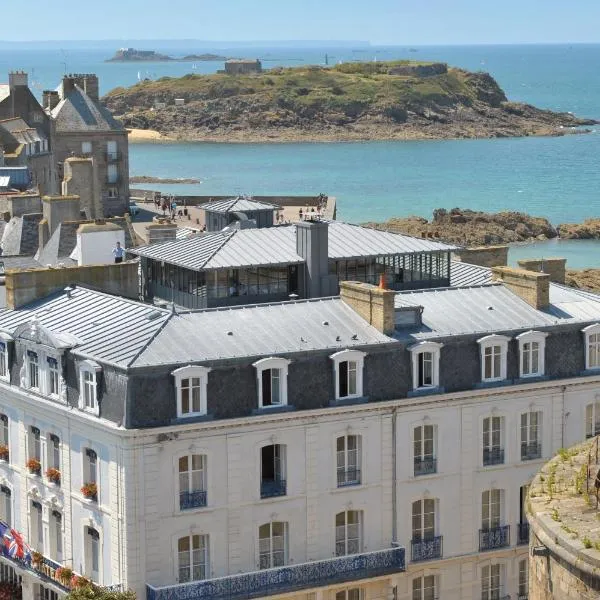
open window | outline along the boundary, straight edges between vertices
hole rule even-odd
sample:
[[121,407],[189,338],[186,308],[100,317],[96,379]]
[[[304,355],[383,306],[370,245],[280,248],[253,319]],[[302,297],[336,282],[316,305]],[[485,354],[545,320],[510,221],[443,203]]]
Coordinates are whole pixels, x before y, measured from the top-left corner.
[[413,390],[419,390],[439,387],[439,372],[440,352],[443,345],[435,342],[421,342],[410,347],[409,350],[411,354]]
[[363,373],[365,353],[357,350],[348,350],[348,349],[336,353],[330,356],[334,364],[335,394],[335,399],[340,400],[348,398],[359,398],[363,396]]
[[258,360],[253,364],[257,372],[258,404],[259,408],[263,408],[281,406],[286,406],[288,402],[287,381],[289,360],[283,358],[273,357]]
[[273,444],[261,447],[261,473],[260,492],[261,498],[268,498],[286,495],[287,490],[286,471],[286,446],[281,444]]

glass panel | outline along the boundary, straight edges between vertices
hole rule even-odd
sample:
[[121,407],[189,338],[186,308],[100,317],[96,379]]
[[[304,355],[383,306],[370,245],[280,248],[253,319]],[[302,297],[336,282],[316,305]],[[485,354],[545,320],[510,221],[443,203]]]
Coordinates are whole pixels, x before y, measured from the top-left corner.
[[357,395],[357,363],[354,361],[348,361],[348,395]]

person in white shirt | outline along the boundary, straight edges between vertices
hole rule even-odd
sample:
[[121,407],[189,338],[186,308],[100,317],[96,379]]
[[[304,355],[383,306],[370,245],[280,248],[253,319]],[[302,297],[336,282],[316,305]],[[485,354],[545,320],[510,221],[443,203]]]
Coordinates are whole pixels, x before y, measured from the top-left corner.
[[124,250],[121,246],[120,242],[118,240],[115,247],[112,251],[114,258],[114,262],[117,263],[122,263],[124,255]]

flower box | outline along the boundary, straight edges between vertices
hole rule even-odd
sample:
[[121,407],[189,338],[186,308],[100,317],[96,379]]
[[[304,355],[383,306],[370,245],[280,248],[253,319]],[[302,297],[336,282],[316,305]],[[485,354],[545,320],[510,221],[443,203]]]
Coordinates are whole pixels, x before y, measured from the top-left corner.
[[9,461],[9,450],[8,446],[4,445],[0,445],[0,460],[7,462]]
[[41,473],[41,464],[39,460],[35,458],[32,458],[27,461],[26,466],[31,474],[38,475],[38,477]]
[[49,468],[46,472],[46,476],[50,482],[54,484],[59,485],[61,484],[61,474],[59,470],[55,468]]
[[96,483],[92,482],[88,482],[83,485],[81,489],[81,492],[86,499],[93,501],[97,501],[98,488]]

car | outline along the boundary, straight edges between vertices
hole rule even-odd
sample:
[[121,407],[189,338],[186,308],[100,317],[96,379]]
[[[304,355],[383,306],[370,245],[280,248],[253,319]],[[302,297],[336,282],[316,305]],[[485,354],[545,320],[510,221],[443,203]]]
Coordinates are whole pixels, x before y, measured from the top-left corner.
[[129,209],[129,214],[133,217],[134,217],[138,214],[140,209],[134,201],[130,201],[128,211]]

